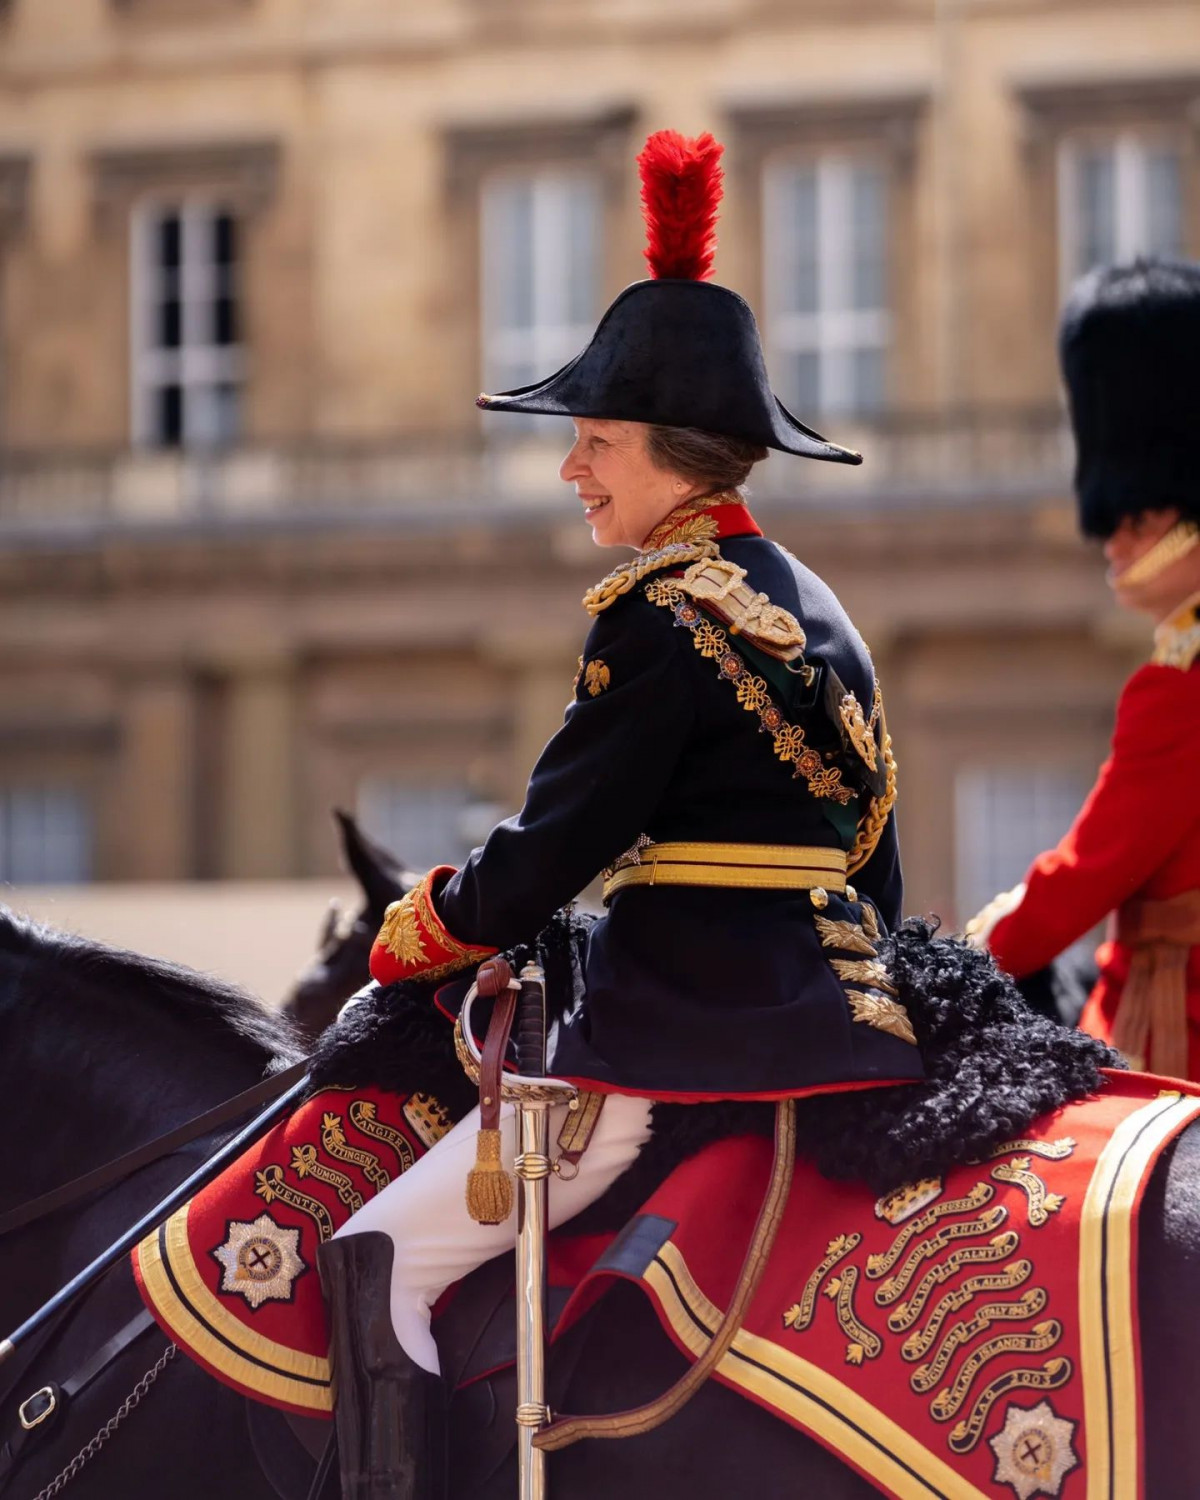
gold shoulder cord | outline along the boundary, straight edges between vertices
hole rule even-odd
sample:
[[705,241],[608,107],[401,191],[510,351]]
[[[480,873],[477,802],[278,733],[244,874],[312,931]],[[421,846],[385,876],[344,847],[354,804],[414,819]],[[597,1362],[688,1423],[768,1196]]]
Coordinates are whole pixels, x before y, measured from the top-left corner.
[[887,729],[880,696],[880,721],[882,754],[886,772],[886,785],[882,797],[872,798],[867,812],[860,821],[856,837],[848,857],[848,874],[854,874],[867,863],[875,851],[894,805],[897,794],[897,766],[890,736]]
[[592,618],[600,614],[652,573],[670,566],[679,566],[719,556],[719,550],[715,542],[710,540],[690,543],[675,543],[640,554],[632,561],[614,570],[585,594],[582,604]]
[[[650,574],[668,567],[679,567],[720,557],[719,547],[711,540],[675,543],[640,554],[630,562],[614,570],[584,595],[583,605],[593,619],[634,588]],[[879,706],[882,750],[886,773],[886,786],[883,796],[872,799],[867,812],[860,821],[856,837],[848,857],[848,873],[854,873],[865,865],[876,849],[896,799],[897,789],[897,767],[882,711],[882,698],[877,696]]]
[[1152,661],[1157,664],[1171,666],[1187,672],[1200,654],[1200,593],[1192,596],[1155,630],[1155,644]]

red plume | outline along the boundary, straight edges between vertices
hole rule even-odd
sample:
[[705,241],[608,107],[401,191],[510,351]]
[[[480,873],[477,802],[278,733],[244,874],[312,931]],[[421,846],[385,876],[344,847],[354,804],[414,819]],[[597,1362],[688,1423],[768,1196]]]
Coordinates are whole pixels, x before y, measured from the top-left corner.
[[690,140],[673,130],[662,130],[651,135],[637,159],[642,185],[641,195],[647,230],[647,247],[644,252],[652,277],[706,280],[711,274],[716,243],[715,226],[721,197],[723,175],[719,162],[724,148],[709,132]]

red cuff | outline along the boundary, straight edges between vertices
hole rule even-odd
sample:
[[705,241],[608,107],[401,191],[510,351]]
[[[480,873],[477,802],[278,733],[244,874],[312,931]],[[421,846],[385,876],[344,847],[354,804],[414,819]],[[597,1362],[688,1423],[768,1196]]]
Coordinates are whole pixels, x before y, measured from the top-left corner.
[[389,906],[370,956],[370,973],[377,982],[383,984],[414,978],[432,981],[443,978],[480,962],[499,951],[492,947],[463,944],[453,937],[443,924],[434,907],[433,894],[456,870],[451,866],[439,866],[424,876],[407,896]]

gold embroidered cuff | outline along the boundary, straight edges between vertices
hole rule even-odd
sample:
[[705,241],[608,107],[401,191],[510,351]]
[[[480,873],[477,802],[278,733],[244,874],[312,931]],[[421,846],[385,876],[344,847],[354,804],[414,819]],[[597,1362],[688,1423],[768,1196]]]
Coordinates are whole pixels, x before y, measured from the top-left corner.
[[385,984],[411,978],[437,980],[479,963],[496,953],[496,948],[461,943],[449,933],[436,912],[433,902],[433,887],[456,872],[452,866],[439,866],[424,876],[407,896],[389,906],[370,957],[370,971],[375,981]]
[[790,846],[697,842],[648,843],[638,850],[638,862],[626,865],[605,878],[602,897],[606,905],[619,890],[636,885],[696,886],[746,889],[811,890],[819,887],[842,894],[846,888],[847,855],[841,849],[810,846]]

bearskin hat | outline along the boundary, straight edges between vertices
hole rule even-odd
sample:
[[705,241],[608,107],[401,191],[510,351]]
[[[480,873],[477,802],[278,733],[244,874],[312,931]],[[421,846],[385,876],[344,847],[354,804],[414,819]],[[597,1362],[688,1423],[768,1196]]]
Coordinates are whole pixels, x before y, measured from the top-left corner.
[[1079,280],[1068,299],[1061,322],[1059,348],[1077,449],[1075,483],[1081,528],[1087,536],[1108,538],[1124,518],[1149,510],[1175,508],[1187,519],[1200,519],[1200,264],[1162,259],[1139,259],[1130,263],[1098,267]]

